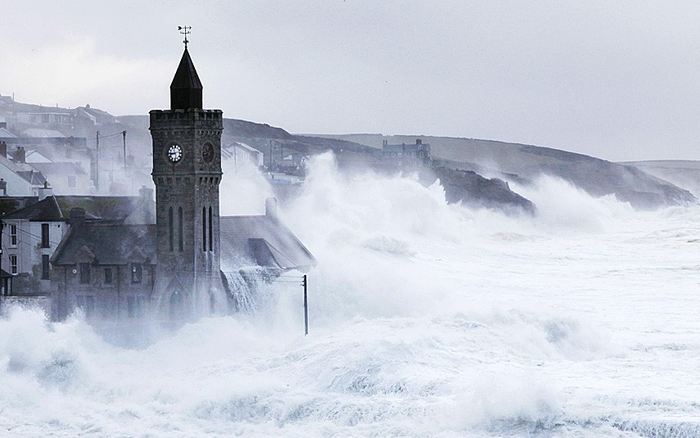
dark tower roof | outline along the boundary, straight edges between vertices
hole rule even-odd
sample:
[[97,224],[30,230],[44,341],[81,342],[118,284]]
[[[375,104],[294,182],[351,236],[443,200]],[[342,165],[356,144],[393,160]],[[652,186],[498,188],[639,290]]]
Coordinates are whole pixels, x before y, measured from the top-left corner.
[[183,55],[170,87],[171,101],[171,110],[195,108],[202,109],[202,91],[203,87],[187,49],[185,48]]

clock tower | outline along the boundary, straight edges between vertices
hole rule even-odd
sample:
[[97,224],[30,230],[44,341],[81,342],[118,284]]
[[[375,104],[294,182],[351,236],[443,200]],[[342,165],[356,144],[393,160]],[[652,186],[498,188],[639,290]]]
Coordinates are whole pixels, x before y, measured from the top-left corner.
[[157,268],[153,300],[160,317],[174,321],[225,312],[228,306],[220,272],[219,205],[219,185],[222,177],[221,160],[222,110],[202,110],[202,86],[186,45],[185,50],[170,87],[170,110],[150,110],[150,128],[152,139],[153,168],[152,175],[156,189]]

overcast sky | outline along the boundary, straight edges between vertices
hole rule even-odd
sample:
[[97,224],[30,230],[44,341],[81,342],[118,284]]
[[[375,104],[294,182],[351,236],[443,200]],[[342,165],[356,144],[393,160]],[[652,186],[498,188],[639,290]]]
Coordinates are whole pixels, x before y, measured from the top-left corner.
[[14,95],[21,102],[72,107],[89,103],[116,115],[139,114],[169,106],[169,87],[183,48],[177,25],[192,25],[190,51],[204,86],[204,107],[222,109],[226,117],[268,123],[295,133],[356,133],[413,134],[484,138],[548,146],[613,160],[638,159],[700,159],[700,1],[505,1],[373,0],[87,1],[28,1],[0,0],[0,95]]

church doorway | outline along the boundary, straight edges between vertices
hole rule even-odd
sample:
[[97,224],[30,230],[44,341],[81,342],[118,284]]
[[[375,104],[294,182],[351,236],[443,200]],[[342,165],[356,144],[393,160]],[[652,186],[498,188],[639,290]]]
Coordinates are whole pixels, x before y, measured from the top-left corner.
[[177,289],[170,297],[170,320],[175,321],[184,319],[185,315],[184,308],[184,298],[182,293]]

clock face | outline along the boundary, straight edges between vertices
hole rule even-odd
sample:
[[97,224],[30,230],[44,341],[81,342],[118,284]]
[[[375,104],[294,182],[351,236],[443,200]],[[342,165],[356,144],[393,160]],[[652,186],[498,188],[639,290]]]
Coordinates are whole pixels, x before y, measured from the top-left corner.
[[214,151],[213,146],[209,143],[205,143],[202,148],[202,156],[203,160],[207,163],[211,163],[214,157]]
[[175,144],[174,144],[169,147],[167,154],[169,161],[174,163],[178,162],[182,159],[183,153],[182,149],[179,145]]

